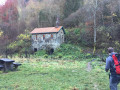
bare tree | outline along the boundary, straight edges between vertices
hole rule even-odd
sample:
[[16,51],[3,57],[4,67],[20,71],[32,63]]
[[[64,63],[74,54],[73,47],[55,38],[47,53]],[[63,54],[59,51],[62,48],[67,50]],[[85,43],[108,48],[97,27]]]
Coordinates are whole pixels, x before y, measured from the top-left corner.
[[98,3],[98,0],[95,0],[94,9],[94,14],[93,12],[94,18],[94,48],[93,53],[95,53],[96,47],[96,29],[97,31],[96,22],[96,15]]

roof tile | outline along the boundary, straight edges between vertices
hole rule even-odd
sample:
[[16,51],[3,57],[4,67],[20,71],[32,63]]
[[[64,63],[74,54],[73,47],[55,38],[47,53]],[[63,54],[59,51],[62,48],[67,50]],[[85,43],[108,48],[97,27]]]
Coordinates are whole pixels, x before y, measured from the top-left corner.
[[61,26],[57,27],[59,28],[54,27],[50,27],[40,28],[35,28],[31,33],[31,34],[44,33],[50,33],[57,32],[63,27]]

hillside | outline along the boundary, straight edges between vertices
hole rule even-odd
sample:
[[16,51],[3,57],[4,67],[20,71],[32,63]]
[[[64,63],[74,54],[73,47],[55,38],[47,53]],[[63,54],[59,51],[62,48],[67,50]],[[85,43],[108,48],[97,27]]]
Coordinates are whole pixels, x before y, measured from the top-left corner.
[[[1,11],[0,18],[0,54],[5,54],[7,51],[7,47],[17,39],[22,34],[27,34],[33,30],[34,28],[51,27],[56,26],[56,20],[58,17],[59,25],[64,27],[69,33],[65,36],[67,36],[66,40],[75,44],[81,44],[91,48],[93,45],[95,49],[99,48],[104,49],[109,47],[110,46],[111,46],[117,49],[116,50],[120,48],[120,39],[119,41],[120,35],[119,36],[120,30],[119,31],[120,26],[120,1],[118,0],[114,1],[106,0],[95,0],[95,2],[92,0],[89,3],[88,0],[75,0],[77,1],[71,0],[48,0],[50,1],[42,0],[6,0],[6,3],[0,7],[0,13]],[[10,52],[14,53],[19,51],[19,47],[18,46],[18,50],[12,51]],[[24,52],[24,51],[25,50],[21,51]]]
[[8,57],[15,61],[21,63],[22,65],[18,67],[17,71],[10,71],[6,73],[0,72],[0,81],[2,81],[0,85],[0,89],[4,90],[9,89],[14,89],[19,90],[23,89],[24,90],[28,89],[35,90],[59,90],[57,89],[64,90],[100,90],[108,90],[109,88],[109,78],[108,73],[104,72],[105,64],[102,60],[102,58],[105,59],[106,57],[107,56],[104,57],[94,56],[89,48],[85,47],[82,47],[78,45],[66,44],[64,43],[57,49],[55,51],[52,55],[48,55],[45,51],[46,50],[42,50],[35,53],[32,55],[31,53],[29,58],[24,58],[25,56],[23,53],[21,58],[18,57],[17,53],[12,56],[14,57]]
[[[8,58],[13,60],[22,64],[16,71],[7,71],[7,68],[13,70],[15,64],[11,64],[6,68],[7,64],[2,61],[0,63],[0,90],[109,90],[109,71],[107,74],[105,71],[105,61],[108,54],[107,47],[113,47],[116,52],[120,52],[120,0],[5,0],[0,0],[0,58]],[[42,28],[46,27],[56,27],[57,31],[52,32],[49,28],[47,33],[42,29],[43,31],[41,36],[37,34],[41,34],[40,32],[34,33],[34,37],[32,38],[30,32],[36,28]],[[52,44],[50,41],[54,40],[57,45],[61,44],[59,48],[55,49],[49,47],[48,43]],[[42,46],[40,42],[42,42],[47,49],[38,51],[39,47],[36,46]],[[35,47],[31,49],[33,41],[35,41]],[[58,29],[56,26],[61,26],[63,27]],[[59,32],[64,28],[66,31]],[[60,34],[63,33],[62,35],[57,35],[56,33]],[[49,53],[50,49],[53,54]],[[3,67],[6,72],[3,72]],[[44,44],[45,41],[48,44]],[[48,32],[50,34],[47,36]]]

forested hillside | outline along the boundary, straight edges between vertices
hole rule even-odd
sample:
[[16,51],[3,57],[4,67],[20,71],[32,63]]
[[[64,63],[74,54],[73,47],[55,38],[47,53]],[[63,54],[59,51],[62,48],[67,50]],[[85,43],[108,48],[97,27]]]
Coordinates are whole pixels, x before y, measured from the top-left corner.
[[[112,46],[116,48],[116,49],[120,47],[120,29],[119,31],[120,25],[120,1],[118,0],[7,0],[4,5],[0,5],[0,53],[8,53],[17,52],[23,47],[27,47],[31,44],[27,45],[24,43],[31,40],[28,37],[33,29],[39,27],[48,27],[55,26],[56,18],[59,17],[59,20],[60,24],[58,25],[64,26],[64,27],[66,31],[66,43],[71,43],[71,42],[77,45],[81,45],[81,44],[88,47],[92,47],[92,49],[94,45],[97,48],[103,48],[103,49],[109,46]],[[13,48],[17,49],[12,51],[11,50],[11,43],[14,43]],[[22,41],[22,45],[18,45],[21,43]],[[20,43],[15,43],[18,42]]]
[[[0,0],[0,90],[109,90],[109,71],[107,70],[110,68],[110,73],[115,66],[115,65],[119,67],[116,63],[119,59],[119,54],[115,54],[117,59],[113,68],[111,63],[107,62],[108,69],[105,67],[105,62],[107,55],[107,49],[109,46],[109,53],[113,54],[113,47],[115,50],[115,52],[120,52],[120,0]],[[42,31],[36,33],[35,28],[42,28],[45,27],[48,29],[39,29]],[[50,47],[51,41],[53,44],[58,44],[55,49]],[[119,80],[113,79],[110,75],[110,82]],[[44,44],[45,48],[41,46],[41,42]],[[112,61],[112,58],[109,60],[110,56],[107,61]],[[52,28],[50,32],[48,27]],[[31,35],[30,31],[33,31],[32,35]],[[37,46],[33,48],[31,48],[32,46]],[[104,70],[108,71],[107,74]],[[55,27],[59,25],[61,27]],[[55,29],[52,31],[53,27]],[[40,50],[44,48],[45,50]],[[120,85],[118,87],[120,90]],[[33,45],[34,41],[35,45]],[[37,47],[38,46],[42,48]]]

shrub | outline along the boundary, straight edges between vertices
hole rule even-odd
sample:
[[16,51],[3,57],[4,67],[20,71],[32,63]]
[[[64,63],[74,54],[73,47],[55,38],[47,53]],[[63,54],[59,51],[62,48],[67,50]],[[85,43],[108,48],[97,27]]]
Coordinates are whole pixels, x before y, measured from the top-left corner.
[[[55,57],[59,58],[60,60],[60,58],[63,59],[74,59],[72,60],[78,59],[76,60],[86,58],[85,54],[83,53],[83,49],[75,45],[67,44],[61,44],[60,48],[56,49],[52,56]],[[91,54],[90,57],[92,57]],[[89,55],[88,54],[88,56],[89,56]]]
[[47,53],[46,52],[45,50],[40,50],[36,52],[35,51],[35,55],[36,57],[43,56]]
[[58,58],[62,58],[62,56],[64,55],[60,54],[59,53]]
[[9,49],[9,53],[14,52],[12,53],[17,53],[15,52],[20,53],[25,53],[26,51],[29,52],[31,43],[30,40],[30,35],[23,34],[19,34],[21,35],[17,36],[17,40],[8,45],[7,49],[8,48]]
[[65,38],[67,42],[76,44],[80,44],[85,45],[90,47],[91,45],[92,47],[93,41],[93,32],[86,30],[86,29],[83,24],[82,28],[78,28],[66,29],[65,31],[67,32]]
[[44,58],[48,58],[48,55],[46,54],[45,53]]

